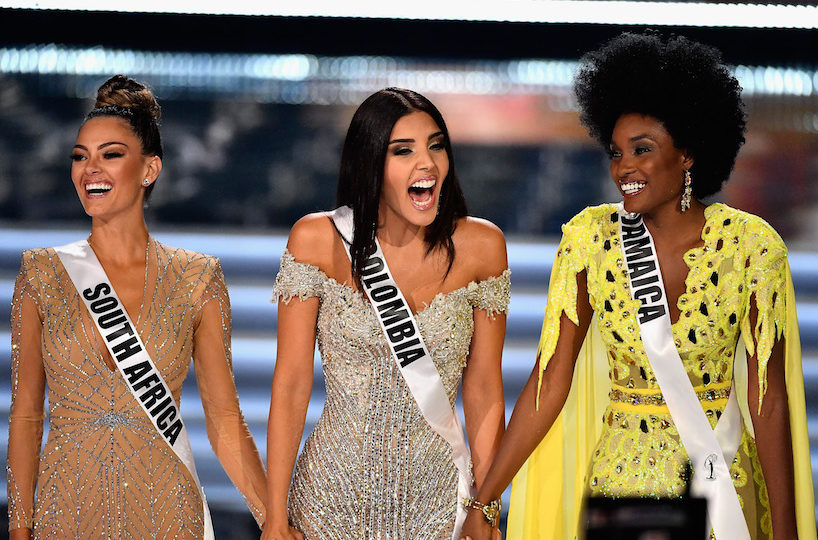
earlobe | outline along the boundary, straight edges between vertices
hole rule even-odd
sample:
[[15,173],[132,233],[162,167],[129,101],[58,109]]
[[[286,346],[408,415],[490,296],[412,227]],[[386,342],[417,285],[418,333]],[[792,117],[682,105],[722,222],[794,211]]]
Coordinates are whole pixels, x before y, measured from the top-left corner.
[[684,152],[683,155],[683,166],[685,170],[689,170],[693,166],[694,162],[694,160],[693,156],[686,152]]

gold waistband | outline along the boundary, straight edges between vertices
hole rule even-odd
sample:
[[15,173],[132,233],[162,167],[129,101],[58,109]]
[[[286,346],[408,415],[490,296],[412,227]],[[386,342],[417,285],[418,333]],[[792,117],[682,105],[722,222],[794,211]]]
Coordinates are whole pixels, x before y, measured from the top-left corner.
[[[638,389],[622,387],[617,385],[613,385],[609,393],[609,397],[612,403],[622,403],[635,406],[643,405],[648,406],[656,406],[665,407],[666,403],[661,391],[657,389]],[[725,400],[729,397],[730,389],[730,382],[711,385],[706,388],[702,386],[694,387],[698,400],[703,403],[721,400]]]

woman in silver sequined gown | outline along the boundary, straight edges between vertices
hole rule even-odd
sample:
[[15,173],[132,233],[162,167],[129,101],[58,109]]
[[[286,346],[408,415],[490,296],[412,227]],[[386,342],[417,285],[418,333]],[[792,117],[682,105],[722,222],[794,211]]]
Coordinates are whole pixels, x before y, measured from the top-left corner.
[[[439,112],[428,100],[409,90],[385,89],[369,97],[355,113],[343,148],[337,203],[353,207],[355,228],[350,260],[328,214],[308,214],[293,226],[272,296],[278,303],[278,347],[268,428],[268,519],[264,539],[451,539],[457,502],[457,475],[449,445],[426,423],[393,358],[374,312],[358,284],[360,263],[378,238],[395,280],[407,299],[452,404],[462,380],[463,403],[475,481],[479,485],[503,434],[504,412],[500,364],[509,294],[509,274],[502,231],[486,221],[467,217],[465,203],[455,176],[447,130]],[[316,339],[321,354],[327,395],[323,412],[296,462],[313,378],[313,361]]]

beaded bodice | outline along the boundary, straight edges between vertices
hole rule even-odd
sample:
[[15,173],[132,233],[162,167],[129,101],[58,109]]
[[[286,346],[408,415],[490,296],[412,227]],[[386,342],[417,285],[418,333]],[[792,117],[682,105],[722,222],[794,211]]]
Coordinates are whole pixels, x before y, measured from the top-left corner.
[[[556,347],[561,312],[577,323],[577,273],[587,272],[587,292],[608,361],[611,389],[600,435],[590,461],[585,486],[590,495],[663,497],[680,495],[685,491],[687,455],[647,358],[636,317],[640,302],[631,298],[624,259],[618,236],[618,218],[616,205],[602,205],[584,210],[564,226],[552,276],[540,348],[541,368],[546,366]],[[721,204],[707,206],[701,244],[683,255],[689,269],[684,290],[678,300],[679,318],[672,326],[672,334],[680,358],[707,417],[713,427],[718,422],[730,392],[735,361],[748,362],[734,357],[738,340],[742,340],[749,354],[756,354],[759,372],[747,375],[759,379],[759,401],[766,387],[766,370],[774,342],[782,336],[786,321],[786,247],[772,228],[761,219]],[[769,501],[754,439],[745,428],[730,470],[753,539],[768,538],[770,531]],[[756,325],[750,326],[751,301],[757,308]]]
[[[200,494],[186,467],[165,443],[130,392],[119,371],[112,371],[103,358],[101,341],[80,297],[53,248],[25,251],[16,285],[12,309],[12,407],[10,417],[8,481],[10,528],[30,527],[37,538],[196,538],[204,534]],[[130,314],[137,330],[178,405],[183,384],[193,359],[209,436],[220,460],[245,497],[260,524],[263,520],[266,480],[258,452],[239,409],[232,371],[230,348],[230,307],[227,291],[217,258],[169,247],[149,239],[143,302],[139,313]],[[44,416],[43,399],[47,389],[49,437],[40,456]]]
[[[326,384],[326,403],[297,463],[290,494],[291,521],[309,538],[443,538],[451,535],[455,511],[456,473],[448,444],[428,427],[394,361],[370,303],[360,292],[325,275],[318,267],[298,262],[285,250],[274,290],[274,300],[317,297],[320,302],[316,332]],[[509,271],[499,276],[466,286],[446,294],[438,294],[415,318],[452,403],[455,399],[462,371],[467,361],[474,324],[473,309],[486,310],[490,315],[506,310],[509,300]]]
[[[766,366],[774,341],[784,331],[786,247],[772,228],[759,218],[718,203],[705,208],[706,223],[702,231],[702,245],[685,252],[684,259],[689,267],[685,292],[677,299],[681,315],[672,327],[675,344],[694,386],[704,388],[730,382],[733,370],[733,356],[740,333],[749,353],[755,350],[754,337],[758,342],[759,380],[764,389]],[[554,269],[560,287],[549,291],[547,318],[558,323],[546,325],[543,341],[543,358],[550,358],[557,341],[559,312],[563,311],[576,321],[576,282],[573,276],[583,269],[587,270],[588,295],[609,354],[611,380],[617,387],[658,389],[640,337],[636,316],[640,302],[631,298],[623,256],[619,241],[615,205],[603,205],[586,209],[565,226]],[[751,296],[759,308],[755,328],[750,328],[749,311]]]

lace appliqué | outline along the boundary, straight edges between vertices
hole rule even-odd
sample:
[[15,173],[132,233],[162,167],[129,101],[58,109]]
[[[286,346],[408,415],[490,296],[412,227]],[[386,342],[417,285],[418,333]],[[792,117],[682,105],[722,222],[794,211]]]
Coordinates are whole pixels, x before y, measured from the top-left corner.
[[297,262],[286,248],[281,256],[280,269],[276,277],[271,301],[275,303],[281,300],[288,304],[292,298],[297,297],[302,301],[312,297],[321,297],[323,293],[323,284],[327,277],[318,267],[313,265]]
[[502,312],[507,312],[510,301],[510,277],[511,271],[507,269],[499,276],[495,276],[479,282],[471,282],[467,285],[466,290],[469,301],[473,306],[486,311],[490,318],[494,318],[498,314]]
[[[685,292],[677,299],[681,317],[673,326],[674,342],[694,384],[722,383],[731,379],[735,345],[740,331],[749,354],[757,353],[760,402],[766,388],[767,365],[773,345],[785,332],[786,300],[786,248],[774,230],[762,219],[717,203],[708,207],[705,212],[706,222],[702,232],[703,245],[685,252],[684,259],[689,268]],[[588,295],[610,358],[612,380],[627,388],[656,388],[656,382],[643,348],[636,318],[639,302],[631,298],[617,231],[616,207],[612,204],[585,209],[563,227],[563,235],[553,267],[548,294],[548,301],[538,353],[541,371],[553,355],[559,335],[559,319],[563,312],[577,325],[576,304],[577,299],[576,274],[587,270]],[[749,315],[751,298],[759,310],[755,328],[750,328]]]

